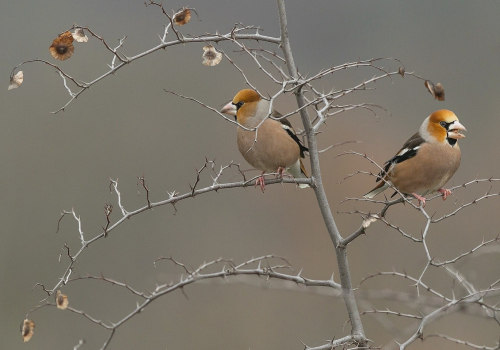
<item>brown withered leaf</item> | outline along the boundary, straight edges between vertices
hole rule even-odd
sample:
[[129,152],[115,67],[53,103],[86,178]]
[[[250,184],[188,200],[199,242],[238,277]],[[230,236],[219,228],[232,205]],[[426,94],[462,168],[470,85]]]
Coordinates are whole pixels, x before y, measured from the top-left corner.
[[430,80],[426,80],[425,83],[425,85],[429,92],[434,96],[434,85]]
[[219,52],[215,50],[215,49],[212,45],[208,45],[203,47],[204,52],[202,58],[203,56],[204,61],[202,63],[207,66],[214,66],[220,63],[222,59],[222,53]]
[[24,342],[28,342],[32,337],[34,333],[35,324],[32,320],[24,319],[21,325],[21,332]]
[[55,297],[56,302],[58,310],[59,309],[64,310],[68,307],[69,301],[66,295],[62,294],[60,290],[58,290]]
[[425,85],[428,90],[434,97],[436,99],[440,101],[444,101],[445,99],[445,93],[444,88],[441,83],[437,83],[435,86],[433,82],[429,81],[431,80],[425,80]]
[[55,39],[52,44],[49,48],[51,54],[55,59],[63,61],[69,58],[73,55],[74,51],[74,47],[72,43],[74,39],[72,33],[69,31],[63,33]]
[[445,95],[444,88],[441,83],[437,83],[435,86],[434,90],[435,94],[435,98],[440,101],[444,101],[445,99]]
[[80,43],[83,42],[88,42],[88,38],[85,33],[83,29],[77,26],[72,34],[73,39]]
[[176,25],[181,26],[186,24],[190,21],[191,17],[191,13],[190,9],[184,8],[182,9],[181,9],[176,13],[175,13],[173,17],[173,21]]
[[398,72],[404,79],[405,72],[405,68],[401,67],[399,67]]
[[11,75],[10,82],[8,88],[8,90],[14,89],[19,87],[22,83],[24,79],[23,75],[23,71],[19,71],[19,72],[12,76]]

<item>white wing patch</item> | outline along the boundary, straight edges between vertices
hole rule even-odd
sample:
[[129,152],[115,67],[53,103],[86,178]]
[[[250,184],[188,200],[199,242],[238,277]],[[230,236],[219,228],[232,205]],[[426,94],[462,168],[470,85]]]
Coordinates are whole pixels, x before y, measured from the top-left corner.
[[400,151],[396,156],[401,156],[410,151],[415,151],[419,149],[421,147],[419,146],[415,146],[417,147],[409,148],[405,148]]
[[402,149],[399,153],[398,151],[398,155],[397,153],[396,156],[400,156],[404,154],[410,150],[407,148]]

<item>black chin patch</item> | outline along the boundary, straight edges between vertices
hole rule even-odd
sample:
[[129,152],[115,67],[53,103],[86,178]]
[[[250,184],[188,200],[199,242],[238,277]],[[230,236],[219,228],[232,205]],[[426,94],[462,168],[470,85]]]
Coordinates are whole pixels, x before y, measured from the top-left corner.
[[449,144],[453,147],[457,142],[457,139],[451,138],[448,137],[447,140]]

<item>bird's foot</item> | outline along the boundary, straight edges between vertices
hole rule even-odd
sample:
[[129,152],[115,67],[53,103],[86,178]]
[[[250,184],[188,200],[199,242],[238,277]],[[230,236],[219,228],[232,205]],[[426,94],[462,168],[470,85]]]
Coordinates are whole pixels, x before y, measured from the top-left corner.
[[281,179],[283,178],[284,173],[286,169],[283,167],[279,167],[277,170],[277,177]]
[[451,190],[447,189],[446,189],[440,188],[442,189],[438,189],[437,191],[442,194],[442,199],[445,200],[446,200],[447,197],[452,194]]
[[265,179],[263,175],[266,172],[263,172],[257,179],[255,183],[255,187],[260,186],[262,192],[264,192],[265,188]]
[[419,204],[423,207],[421,208],[425,207],[426,202],[426,198],[419,195],[415,193],[412,193],[412,196],[416,198],[419,202]]

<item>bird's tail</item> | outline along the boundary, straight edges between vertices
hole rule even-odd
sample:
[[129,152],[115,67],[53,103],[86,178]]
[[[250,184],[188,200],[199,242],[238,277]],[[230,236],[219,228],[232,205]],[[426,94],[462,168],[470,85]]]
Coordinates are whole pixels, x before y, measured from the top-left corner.
[[362,197],[369,199],[370,199],[382,192],[387,188],[389,187],[389,184],[387,182],[383,181],[382,181],[374,188],[369,192]]
[[[290,174],[295,178],[308,178],[308,176],[304,166],[300,158],[299,160],[289,168],[287,169]],[[299,188],[306,188],[311,187],[307,184],[298,184]]]

